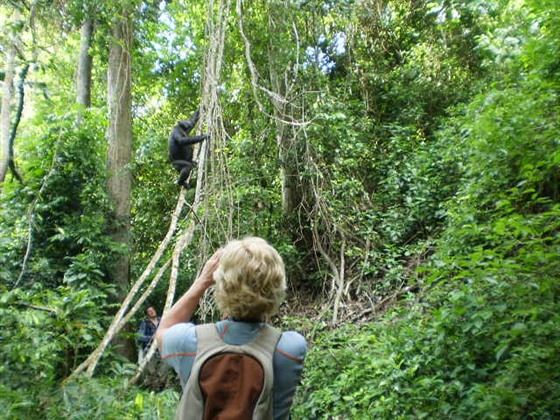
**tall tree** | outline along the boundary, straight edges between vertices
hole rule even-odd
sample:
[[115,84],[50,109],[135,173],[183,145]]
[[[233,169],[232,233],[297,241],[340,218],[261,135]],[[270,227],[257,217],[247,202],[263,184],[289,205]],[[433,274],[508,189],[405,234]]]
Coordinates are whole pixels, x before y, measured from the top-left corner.
[[[276,138],[280,168],[283,216],[288,231],[292,232],[292,238],[297,247],[305,254],[313,247],[313,239],[310,227],[312,224],[311,220],[316,198],[312,193],[309,181],[310,165],[313,157],[308,153],[310,149],[304,134],[308,116],[306,105],[305,90],[298,69],[298,55],[301,39],[297,27],[299,23],[298,9],[287,3],[271,6],[268,15],[267,29],[269,34],[267,50],[269,84],[271,92],[270,96],[276,128]],[[304,266],[311,267],[315,259],[311,258]],[[286,44],[295,46],[285,50]]]
[[82,24],[81,33],[81,41],[77,77],[77,103],[86,108],[90,107],[91,103],[91,79],[93,62],[93,58],[90,52],[91,43],[94,29],[94,22],[92,18],[85,18]]
[[6,54],[5,75],[2,96],[2,104],[0,120],[2,148],[2,154],[0,162],[0,183],[4,182],[8,170],[11,152],[10,151],[11,107],[14,88],[14,81],[16,62],[16,58],[17,50],[15,37],[10,37],[8,45],[6,49]]
[[[110,270],[109,276],[117,289],[117,299],[121,300],[126,294],[129,284],[130,263],[128,254],[130,235],[131,190],[132,177],[129,167],[132,151],[131,85],[132,12],[130,8],[123,7],[112,22],[108,71],[108,101],[109,111],[107,167],[108,171],[108,193],[114,210],[113,225],[111,231],[112,239],[116,242],[122,244],[123,251],[116,259]],[[123,353],[130,357],[128,353],[132,346],[125,346]]]

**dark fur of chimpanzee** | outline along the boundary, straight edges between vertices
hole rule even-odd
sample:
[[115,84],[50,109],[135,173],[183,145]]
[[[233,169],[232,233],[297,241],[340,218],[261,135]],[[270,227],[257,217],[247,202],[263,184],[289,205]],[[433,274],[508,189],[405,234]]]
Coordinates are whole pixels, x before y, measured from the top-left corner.
[[197,164],[193,159],[193,145],[203,141],[209,137],[206,135],[195,136],[189,137],[189,134],[199,119],[199,108],[188,119],[178,121],[178,123],[172,130],[169,139],[168,148],[169,158],[173,166],[179,173],[177,184],[188,188],[187,180],[191,171]]

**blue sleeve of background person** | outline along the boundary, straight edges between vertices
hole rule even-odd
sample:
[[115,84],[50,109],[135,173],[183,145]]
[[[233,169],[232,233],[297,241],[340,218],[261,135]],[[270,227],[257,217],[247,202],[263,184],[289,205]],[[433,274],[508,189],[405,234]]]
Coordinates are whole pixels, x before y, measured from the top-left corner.
[[162,358],[166,364],[173,368],[177,373],[180,379],[182,387],[184,387],[189,376],[194,362],[197,346],[197,342],[195,330],[195,325],[191,323],[180,323],[173,326],[166,331],[163,336],[162,351]]
[[139,330],[139,335],[137,339],[138,343],[144,344],[148,342],[150,338],[150,337],[147,336],[146,325],[146,320],[143,320],[140,325]]
[[305,338],[297,332],[292,331],[288,331],[283,333],[276,350],[273,361],[274,371],[274,419],[285,419],[289,418],[289,411],[298,385],[299,385],[303,368],[303,364],[307,350],[307,344]]

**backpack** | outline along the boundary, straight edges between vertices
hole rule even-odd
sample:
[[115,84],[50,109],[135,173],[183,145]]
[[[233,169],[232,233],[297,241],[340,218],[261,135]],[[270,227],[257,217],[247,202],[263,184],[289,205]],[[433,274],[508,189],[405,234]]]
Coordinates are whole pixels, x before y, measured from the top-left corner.
[[225,343],[218,334],[215,324],[204,324],[195,327],[197,336],[197,351],[193,366],[179,405],[176,420],[252,420],[273,419],[273,354],[282,333],[278,330],[264,323],[254,340],[243,345],[230,345]]

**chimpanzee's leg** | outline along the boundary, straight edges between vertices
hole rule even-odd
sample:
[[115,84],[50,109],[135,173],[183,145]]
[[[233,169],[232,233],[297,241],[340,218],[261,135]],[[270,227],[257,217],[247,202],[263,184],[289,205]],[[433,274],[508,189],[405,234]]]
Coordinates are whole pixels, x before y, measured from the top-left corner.
[[177,184],[188,188],[188,184],[186,182],[192,169],[196,166],[196,163],[192,161],[175,160],[172,163],[175,168],[180,174],[178,179]]
[[181,170],[177,183],[177,184],[186,188],[188,188],[187,180],[190,174],[192,167],[188,165]]

